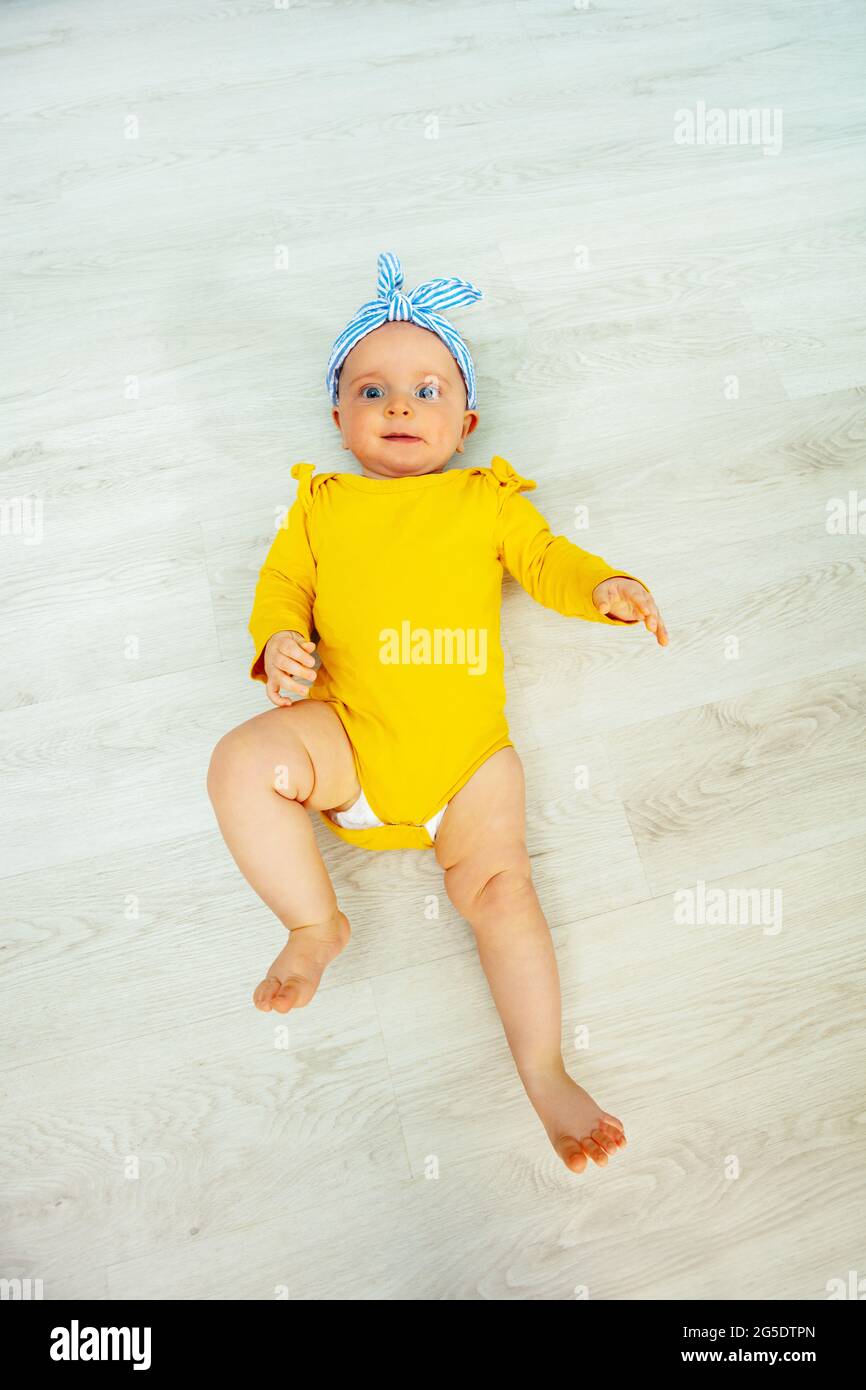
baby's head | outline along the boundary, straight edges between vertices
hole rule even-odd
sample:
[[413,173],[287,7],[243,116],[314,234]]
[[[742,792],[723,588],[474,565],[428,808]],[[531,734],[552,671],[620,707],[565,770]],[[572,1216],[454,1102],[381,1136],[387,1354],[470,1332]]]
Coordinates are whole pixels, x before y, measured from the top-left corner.
[[364,336],[345,359],[338,381],[338,404],[331,412],[343,438],[343,447],[353,453],[369,476],[392,478],[440,471],[457,452],[463,452],[463,442],[476,426],[479,415],[468,407],[466,386],[455,359],[436,334],[409,322],[388,322]]
[[342,435],[343,446],[357,457],[367,476],[386,479],[440,472],[476,426],[474,369],[468,349],[453,326],[438,313],[439,308],[474,302],[481,294],[475,287],[461,280],[431,280],[406,296],[399,292],[403,277],[399,261],[392,252],[379,256],[378,298],[363,305],[333,346],[327,376],[333,418]]

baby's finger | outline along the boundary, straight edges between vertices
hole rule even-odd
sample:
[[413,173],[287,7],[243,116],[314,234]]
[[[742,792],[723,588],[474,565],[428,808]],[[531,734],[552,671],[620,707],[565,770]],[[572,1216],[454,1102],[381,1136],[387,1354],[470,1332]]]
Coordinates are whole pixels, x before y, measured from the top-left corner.
[[632,594],[628,596],[634,610],[651,633],[655,634],[661,645],[667,644],[668,634],[656,604],[651,595],[647,593]]
[[306,695],[308,692],[307,688],[297,686],[283,673],[273,669],[267,681],[266,692],[268,697],[274,705],[279,707],[296,703],[286,695],[281,695],[280,690],[294,689],[298,694]]
[[265,687],[267,698],[273,705],[279,707],[294,703],[286,698],[279,697],[279,681],[275,684],[273,678],[269,678]]
[[295,639],[285,638],[277,648],[277,654],[296,661],[305,666],[315,666],[317,661],[314,653]]
[[669,640],[668,632],[655,603],[650,599],[648,604],[644,604],[645,612],[643,616],[648,630],[656,636],[660,645],[666,645]]
[[642,619],[657,613],[656,605],[650,594],[643,592],[635,593],[629,590],[624,592],[622,596],[631,606],[634,612],[639,615]]
[[272,662],[272,669],[285,675],[291,680],[303,682],[312,682],[317,678],[318,670],[310,668],[293,659],[278,657]]

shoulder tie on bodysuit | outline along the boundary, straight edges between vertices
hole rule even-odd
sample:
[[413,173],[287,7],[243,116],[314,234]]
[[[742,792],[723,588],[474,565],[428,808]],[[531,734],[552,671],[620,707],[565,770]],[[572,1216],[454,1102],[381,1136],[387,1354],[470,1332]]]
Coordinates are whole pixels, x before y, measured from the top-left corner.
[[506,460],[500,456],[494,456],[491,461],[489,475],[497,488],[502,499],[516,492],[532,491],[537,485],[535,481],[521,477]]
[[298,481],[298,487],[297,496],[301,501],[304,511],[308,513],[312,503],[313,487],[312,487],[315,465],[304,462],[294,464],[290,471],[292,477]]

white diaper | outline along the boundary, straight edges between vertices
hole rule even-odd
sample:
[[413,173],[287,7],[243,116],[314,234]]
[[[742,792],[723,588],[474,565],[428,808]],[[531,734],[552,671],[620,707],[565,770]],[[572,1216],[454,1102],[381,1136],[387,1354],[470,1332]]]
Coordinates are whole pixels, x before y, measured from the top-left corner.
[[[327,815],[343,828],[359,830],[378,827],[384,824],[374,813],[362,789],[357,801],[347,810],[341,811],[329,810]],[[431,838],[435,841],[437,831],[448,804],[448,803],[424,824]]]

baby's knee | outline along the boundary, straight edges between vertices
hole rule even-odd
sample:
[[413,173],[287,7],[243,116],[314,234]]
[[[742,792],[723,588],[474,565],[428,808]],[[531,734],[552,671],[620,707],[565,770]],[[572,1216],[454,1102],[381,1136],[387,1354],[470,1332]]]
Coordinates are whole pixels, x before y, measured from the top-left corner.
[[524,848],[523,854],[516,854],[512,861],[492,874],[478,895],[479,915],[488,915],[495,919],[513,911],[524,903],[529,903],[534,896],[529,857]]
[[498,915],[505,910],[513,910],[516,903],[534,893],[531,874],[531,862],[525,844],[521,841],[501,843],[480,854],[459,862],[444,872],[445,889],[451,901],[467,921],[490,915]]
[[245,723],[230,731],[221,738],[213,749],[207,773],[207,789],[211,800],[215,801],[228,794],[237,795],[239,789],[264,783],[288,799],[304,801],[311,795],[315,779],[309,753],[295,736],[289,736],[276,754],[271,740],[263,738]]
[[222,736],[212,750],[207,772],[207,790],[212,802],[226,789],[236,784],[244,766],[249,758],[249,748],[244,746],[248,741],[244,739],[240,726]]

